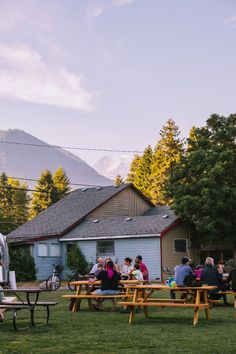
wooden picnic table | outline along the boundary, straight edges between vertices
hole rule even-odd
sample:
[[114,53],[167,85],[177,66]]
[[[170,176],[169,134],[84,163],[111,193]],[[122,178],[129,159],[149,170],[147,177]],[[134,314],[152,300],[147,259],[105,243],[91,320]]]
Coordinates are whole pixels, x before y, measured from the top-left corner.
[[75,312],[80,310],[81,301],[85,298],[88,302],[88,304],[90,311],[92,308],[92,299],[98,298],[103,299],[126,299],[127,297],[131,297],[130,292],[132,291],[128,288],[123,288],[127,285],[134,285],[138,284],[138,280],[120,280],[119,283],[121,287],[121,291],[116,295],[96,295],[92,292],[101,287],[101,281],[95,280],[96,281],[82,280],[71,282],[71,284],[76,286],[76,290],[75,294],[69,295],[63,295],[63,298],[67,298],[70,299],[70,303],[69,308],[70,311]]
[[[205,313],[207,319],[210,319],[210,305],[208,301],[207,291],[217,289],[213,286],[204,285],[200,287],[180,287],[176,286],[173,288],[168,287],[170,286],[159,284],[151,284],[149,285],[125,285],[126,288],[131,290],[133,296],[131,301],[119,302],[120,305],[127,306],[131,306],[131,311],[129,317],[129,323],[130,325],[133,321],[136,307],[143,307],[144,311],[145,317],[148,318],[148,307],[152,306],[155,307],[172,307],[193,308],[194,312],[193,325],[196,325],[198,323],[199,315],[199,310],[204,309]],[[151,297],[154,292],[161,290],[184,294],[184,296],[182,299],[178,299],[164,298],[166,299]],[[189,295],[188,299],[186,295]]]

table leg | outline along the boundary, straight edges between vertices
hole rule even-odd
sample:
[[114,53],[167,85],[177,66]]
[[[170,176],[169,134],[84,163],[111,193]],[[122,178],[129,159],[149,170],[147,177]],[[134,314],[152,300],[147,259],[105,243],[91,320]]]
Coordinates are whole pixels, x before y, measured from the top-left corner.
[[209,307],[205,308],[205,313],[206,319],[208,319],[209,321],[210,317],[210,309],[209,305],[210,307],[208,300],[207,294],[207,290],[203,290],[203,293],[204,303],[208,304],[208,306]]
[[[131,306],[131,310],[129,318],[129,324],[132,324],[133,318],[134,318],[135,308],[137,306]],[[133,301],[131,302],[135,303],[137,301],[139,292],[138,289],[135,289],[133,297]]]
[[[194,309],[194,316],[193,325],[196,325],[198,323],[199,313],[199,307],[196,306]],[[195,304],[198,305],[200,304],[200,291],[198,290],[196,290],[196,299]]]

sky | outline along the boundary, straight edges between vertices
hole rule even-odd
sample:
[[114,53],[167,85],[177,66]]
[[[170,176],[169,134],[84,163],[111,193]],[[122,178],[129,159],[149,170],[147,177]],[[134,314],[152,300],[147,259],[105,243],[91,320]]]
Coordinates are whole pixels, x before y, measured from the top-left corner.
[[[187,137],[192,126],[203,126],[211,113],[226,115],[236,112],[236,0],[46,0],[0,0],[0,130],[15,128],[21,129],[52,145],[69,146],[103,149],[134,150],[142,151],[149,144],[153,147],[158,140],[160,130],[169,118],[173,119],[179,127],[183,137]],[[91,165],[107,153],[91,151],[78,151],[78,155]],[[114,160],[120,155],[113,152]]]

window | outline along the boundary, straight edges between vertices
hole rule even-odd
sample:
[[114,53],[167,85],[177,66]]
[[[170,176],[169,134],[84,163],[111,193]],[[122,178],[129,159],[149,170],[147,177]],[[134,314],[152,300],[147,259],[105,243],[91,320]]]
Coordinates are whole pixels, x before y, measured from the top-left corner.
[[50,250],[52,251],[50,253],[51,257],[60,257],[61,255],[61,253],[60,244],[56,243],[52,243],[51,246]]
[[39,243],[38,246],[38,256],[40,257],[44,257],[48,256],[48,244],[46,243]]
[[177,253],[187,253],[187,240],[185,239],[174,239],[174,252]]
[[97,255],[110,255],[114,254],[114,241],[107,241],[101,240],[103,241],[97,241]]

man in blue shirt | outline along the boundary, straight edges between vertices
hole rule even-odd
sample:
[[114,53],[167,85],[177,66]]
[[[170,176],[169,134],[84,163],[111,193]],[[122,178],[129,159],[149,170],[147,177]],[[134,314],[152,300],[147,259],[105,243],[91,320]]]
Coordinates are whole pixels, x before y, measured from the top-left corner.
[[[193,274],[195,273],[193,271],[189,264],[190,263],[190,259],[186,257],[183,257],[181,260],[181,264],[176,266],[175,269],[175,274],[174,279],[177,286],[185,286],[184,281],[186,276]],[[170,291],[170,295],[172,299],[175,299],[175,293],[174,291]]]

